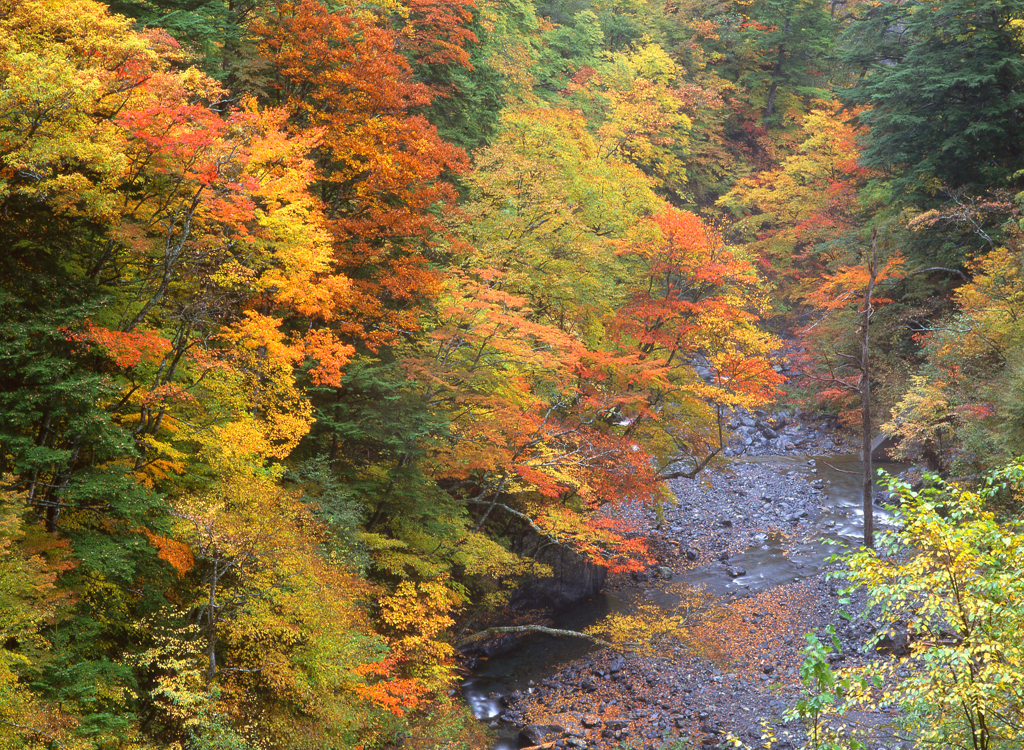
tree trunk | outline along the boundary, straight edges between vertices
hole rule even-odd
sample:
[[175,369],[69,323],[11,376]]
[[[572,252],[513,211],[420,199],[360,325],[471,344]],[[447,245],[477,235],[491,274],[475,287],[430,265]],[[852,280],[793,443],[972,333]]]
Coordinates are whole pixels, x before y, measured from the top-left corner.
[[872,295],[877,276],[876,247],[877,230],[873,228],[870,255],[868,259],[869,280],[865,294],[860,330],[861,356],[861,380],[860,385],[862,420],[862,492],[864,523],[864,546],[873,549],[873,505],[872,501],[873,479],[871,448],[872,436],[872,426],[870,408],[869,330],[870,319],[872,312]]
[[217,634],[216,595],[220,572],[219,561],[215,553],[213,560],[213,569],[211,576],[207,608],[207,685],[211,684],[216,676],[217,672],[216,652]]
[[[777,55],[777,60],[772,70],[772,79],[765,109],[764,117],[771,117],[774,111],[774,103],[777,92],[785,55],[785,45],[780,45]],[[784,31],[787,35],[790,28],[790,20],[787,19]]]

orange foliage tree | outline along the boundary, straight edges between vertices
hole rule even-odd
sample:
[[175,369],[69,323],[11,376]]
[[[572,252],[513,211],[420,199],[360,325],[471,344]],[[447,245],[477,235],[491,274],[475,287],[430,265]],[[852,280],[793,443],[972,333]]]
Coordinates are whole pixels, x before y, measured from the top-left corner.
[[605,386],[604,366],[615,361],[604,353],[589,351],[577,338],[539,320],[525,299],[502,290],[496,276],[493,286],[465,276],[447,299],[439,326],[433,330],[429,359],[408,360],[408,372],[423,384],[426,400],[450,414],[452,444],[432,460],[432,471],[441,483],[473,509],[477,532],[491,520],[512,517],[544,538],[583,552],[600,564],[615,567],[635,567],[638,548],[613,524],[596,523],[590,516],[606,502],[657,497],[657,476],[646,452],[633,440],[611,430],[609,419],[616,408],[638,396],[612,393]]
[[857,163],[861,149],[857,139],[863,132],[853,122],[854,113],[844,113],[837,102],[819,102],[819,106],[803,117],[801,140],[794,153],[784,159],[780,167],[742,178],[717,203],[739,218],[732,227],[748,241],[748,246],[762,256],[762,265],[778,277],[788,296],[798,297],[806,293],[819,271],[844,253],[844,237],[858,226],[859,218],[869,209],[861,204],[864,199],[861,191],[872,173]]
[[[440,223],[434,209],[454,202],[457,193],[446,177],[467,169],[465,152],[442,141],[433,125],[415,111],[429,104],[435,92],[413,78],[411,67],[399,48],[404,38],[417,54],[448,59],[465,35],[460,30],[467,17],[461,9],[437,16],[428,4],[413,9],[413,18],[403,35],[378,23],[373,17],[350,10],[332,12],[315,0],[297,3],[280,3],[252,28],[273,71],[269,84],[273,100],[288,109],[293,127],[320,133],[317,188],[325,208],[336,266],[352,278],[352,288],[335,327],[339,334],[374,349],[396,343],[402,332],[419,330],[420,305],[437,294],[442,276],[431,264]],[[426,38],[424,29],[444,23],[448,35]]]
[[[344,560],[329,557],[325,527],[299,495],[282,488],[282,464],[311,426],[312,405],[296,380],[300,367],[313,384],[337,386],[353,351],[335,325],[356,294],[339,264],[323,201],[311,192],[323,129],[288,130],[289,109],[262,108],[251,98],[229,104],[222,86],[192,69],[179,70],[180,49],[163,33],[138,34],[95,2],[24,1],[0,12],[0,69],[5,82],[0,119],[0,230],[10,244],[4,257],[3,322],[4,351],[23,351],[3,378],[3,472],[24,494],[4,496],[3,539],[21,537],[7,506],[21,504],[45,520],[45,534],[60,543],[70,538],[79,564],[55,581],[31,558],[3,560],[13,579],[35,582],[42,603],[53,585],[67,593],[74,618],[14,623],[65,644],[55,658],[25,663],[43,687],[54,683],[65,713],[51,738],[71,741],[78,721],[96,742],[125,741],[132,717],[150,710],[163,737],[183,742],[215,729],[224,717],[263,716],[254,734],[281,747],[313,729],[354,741],[371,736],[391,707],[370,688],[398,677],[368,674],[368,665],[386,665],[389,645],[373,634],[364,599],[374,595]],[[4,646],[2,712],[18,701],[27,720],[48,714],[7,689],[10,661]],[[32,375],[39,337],[55,372],[53,383]],[[68,663],[90,675],[87,689],[66,679]],[[6,410],[17,399],[28,405],[19,412]],[[50,732],[41,723],[25,732]],[[88,696],[103,695],[101,710]]]
[[[646,389],[644,409],[629,415],[627,434],[642,438],[659,460],[664,475],[695,475],[723,448],[722,413],[736,407],[752,408],[773,399],[782,378],[773,369],[770,355],[779,342],[758,328],[760,317],[769,307],[763,284],[753,265],[736,250],[727,246],[719,232],[691,213],[667,209],[652,219],[646,238],[619,253],[638,268],[639,282],[628,303],[617,312],[613,329],[620,345],[637,351],[642,368],[656,374]],[[667,466],[685,456],[692,462],[691,468],[668,473]],[[698,368],[706,368],[705,375],[698,374]]]
[[[506,114],[501,137],[479,157],[463,235],[473,244],[460,250],[466,272],[453,274],[431,332],[432,345],[408,362],[410,376],[421,382],[425,399],[450,416],[451,443],[435,451],[431,469],[440,482],[471,508],[479,531],[495,520],[510,519],[548,540],[577,547],[605,566],[632,566],[637,549],[621,529],[600,520],[598,511],[603,504],[629,499],[657,501],[680,453],[696,460],[684,473],[695,474],[722,448],[708,428],[722,408],[757,405],[772,397],[778,377],[766,360],[775,340],[758,332],[755,324],[764,305],[755,271],[694,215],[662,208],[641,172],[586,131],[581,114],[543,107]],[[713,384],[700,379],[693,366],[705,362],[715,371]],[[643,216],[661,209],[656,219]]]

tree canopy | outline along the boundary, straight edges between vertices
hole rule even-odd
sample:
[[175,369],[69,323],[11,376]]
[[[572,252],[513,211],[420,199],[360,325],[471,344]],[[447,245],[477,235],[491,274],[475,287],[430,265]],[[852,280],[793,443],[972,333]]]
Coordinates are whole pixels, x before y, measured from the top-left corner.
[[[607,513],[619,502],[661,503],[672,478],[699,475],[728,447],[730,414],[785,399],[860,421],[842,365],[861,334],[873,399],[865,411],[900,441],[899,451],[949,475],[977,475],[1024,452],[1021,315],[1022,9],[1017,2],[744,0],[610,3],[514,0],[250,0],[12,0],[0,8],[0,653],[0,746],[15,748],[386,748],[406,732],[415,747],[418,711],[459,723],[446,694],[457,674],[456,635],[505,606],[518,586],[547,571],[539,550],[559,547],[609,571],[640,571],[651,559],[636,531]],[[877,288],[870,311],[850,302],[863,292],[865,237],[877,237]],[[783,383],[779,358],[799,345],[804,383]],[[628,617],[594,632],[637,630]]]

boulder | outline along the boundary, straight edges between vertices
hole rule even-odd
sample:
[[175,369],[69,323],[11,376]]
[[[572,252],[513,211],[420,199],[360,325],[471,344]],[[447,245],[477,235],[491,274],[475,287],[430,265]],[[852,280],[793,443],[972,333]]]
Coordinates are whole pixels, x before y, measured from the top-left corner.
[[885,433],[880,433],[873,438],[870,448],[872,460],[877,461],[885,461],[892,460],[891,455],[896,446],[896,440]]
[[545,743],[554,741],[565,736],[566,732],[563,726],[549,724],[533,724],[525,727],[519,732],[519,741],[532,745],[541,745]]
[[530,532],[512,550],[526,557],[531,557],[540,549],[535,559],[551,568],[552,576],[537,577],[524,583],[513,596],[509,606],[513,609],[550,609],[556,611],[564,611],[600,593],[603,589],[607,574],[607,568],[596,565],[585,557],[565,548],[547,545],[548,540],[540,538]]

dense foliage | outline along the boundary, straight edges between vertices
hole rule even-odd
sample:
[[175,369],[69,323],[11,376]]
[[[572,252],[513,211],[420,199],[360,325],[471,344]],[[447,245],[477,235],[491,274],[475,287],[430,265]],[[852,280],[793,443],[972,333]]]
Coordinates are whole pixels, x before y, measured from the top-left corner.
[[532,552],[560,545],[614,570],[638,569],[647,550],[601,509],[618,501],[660,502],[668,478],[699,473],[724,447],[730,409],[765,405],[779,394],[781,338],[799,336],[808,379],[798,396],[856,423],[856,379],[836,366],[855,349],[869,237],[877,237],[878,286],[870,340],[875,417],[900,439],[900,451],[946,473],[969,474],[1024,453],[1020,195],[1024,13],[1018,3],[684,0],[666,5],[514,0],[299,0],[10,0],[0,8],[0,747],[359,748],[472,735],[443,697],[455,673],[454,633],[506,603],[518,584],[545,571]]
[[868,748],[868,733],[855,720],[858,711],[892,705],[900,708],[890,732],[918,746],[938,746],[967,750],[990,750],[1019,747],[1024,738],[1024,694],[1024,655],[1018,639],[1024,613],[1021,604],[1021,550],[1024,540],[1020,522],[1001,523],[983,507],[1000,496],[1020,494],[1024,466],[1013,464],[987,476],[976,493],[934,478],[930,487],[917,492],[908,485],[891,479],[889,489],[902,501],[898,513],[899,529],[882,534],[878,551],[862,549],[845,556],[848,591],[863,587],[881,627],[873,642],[902,633],[910,653],[905,658],[885,660],[870,667],[833,672],[828,660],[835,644],[823,644],[811,633],[802,677],[811,688],[793,713],[811,720],[811,746],[825,750]]

